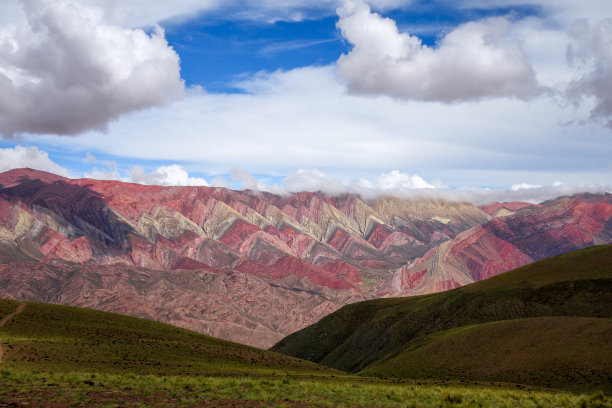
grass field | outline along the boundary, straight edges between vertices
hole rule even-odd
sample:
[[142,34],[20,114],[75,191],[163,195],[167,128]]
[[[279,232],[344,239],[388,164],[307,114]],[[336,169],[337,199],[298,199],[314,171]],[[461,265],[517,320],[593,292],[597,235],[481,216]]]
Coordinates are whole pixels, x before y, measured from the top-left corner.
[[586,395],[518,388],[499,383],[463,385],[423,383],[396,383],[346,377],[297,378],[292,376],[244,377],[165,376],[123,374],[47,373],[27,373],[0,369],[0,404],[19,406],[24,403],[34,406],[61,408],[68,407],[306,407],[506,407],[588,407],[595,408],[610,407],[610,399],[601,393]]

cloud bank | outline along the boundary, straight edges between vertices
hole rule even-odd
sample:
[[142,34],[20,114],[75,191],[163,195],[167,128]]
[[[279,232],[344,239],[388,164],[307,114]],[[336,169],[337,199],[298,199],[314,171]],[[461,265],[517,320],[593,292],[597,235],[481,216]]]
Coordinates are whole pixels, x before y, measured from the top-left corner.
[[[486,204],[495,201],[525,201],[535,203],[565,195],[570,195],[581,192],[604,193],[612,193],[612,185],[583,183],[573,185],[556,182],[549,185],[538,185],[526,183],[518,183],[506,188],[491,189],[481,188],[451,188],[438,181],[427,181],[419,175],[406,173],[397,170],[381,173],[373,177],[363,177],[356,179],[342,180],[317,169],[300,169],[277,182],[259,180],[245,169],[233,168],[230,177],[243,185],[238,188],[284,195],[302,191],[321,192],[328,195],[357,194],[367,200],[374,199],[380,196],[391,196],[403,198],[418,198],[441,199],[451,201],[465,201],[477,204]],[[114,161],[99,161],[89,152],[83,162],[87,164],[102,164],[106,168],[95,167],[83,175],[88,178],[123,181],[149,185],[176,186],[216,186],[230,188],[228,180],[222,177],[213,178],[210,183],[200,177],[194,177],[181,165],[177,164],[158,166],[154,171],[146,171],[142,166],[134,166],[123,173],[119,171]],[[0,149],[0,172],[16,168],[28,167],[72,178],[78,177],[50,159],[48,153],[37,148],[18,146],[14,148]]]
[[[558,182],[546,186],[523,183],[516,184],[506,188],[497,189],[469,188],[452,189],[437,183],[429,183],[419,176],[407,174],[397,170],[381,174],[372,179],[364,178],[344,182],[316,169],[301,169],[283,179],[280,183],[269,185],[262,183],[257,184],[257,190],[283,195],[304,191],[321,192],[331,196],[349,193],[356,194],[367,200],[374,199],[381,196],[391,196],[410,199],[418,198],[439,199],[451,201],[464,201],[479,205],[494,202],[522,201],[536,203],[561,196],[565,196],[583,192],[602,193],[612,193],[612,186],[588,184],[568,185]],[[245,185],[243,188],[254,189]]]
[[345,39],[353,45],[353,49],[338,60],[338,74],[347,81],[349,91],[360,94],[381,94],[399,98],[447,102],[479,99],[489,97],[509,97],[528,98],[536,95],[538,86],[535,74],[519,42],[511,36],[512,22],[506,17],[491,18],[461,25],[444,36],[435,48],[424,45],[418,37],[399,31],[395,21],[372,12],[367,4],[359,0],[349,0],[338,10],[339,20],[337,25]]
[[180,77],[179,57],[166,41],[163,31],[158,27],[150,35],[139,29],[127,29],[120,26],[120,15],[110,2],[88,2],[69,0],[22,0],[26,21],[19,25],[5,25],[0,28],[0,134],[7,138],[22,133],[73,135],[91,129],[104,130],[109,122],[124,114],[163,104],[182,95],[185,86]]

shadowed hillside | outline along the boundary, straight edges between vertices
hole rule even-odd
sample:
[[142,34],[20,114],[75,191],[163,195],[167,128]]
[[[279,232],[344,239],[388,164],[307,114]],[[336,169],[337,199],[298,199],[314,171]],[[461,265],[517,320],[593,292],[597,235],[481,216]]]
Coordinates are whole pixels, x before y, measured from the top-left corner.
[[[577,251],[531,264],[484,281],[443,293],[415,297],[375,300],[346,306],[315,324],[282,340],[272,350],[317,362],[339,369],[371,375],[418,378],[447,378],[508,381],[567,387],[609,387],[612,371],[612,335],[610,319],[612,315],[612,244]],[[545,354],[546,358],[532,359],[533,355]],[[593,336],[583,336],[590,329]]]

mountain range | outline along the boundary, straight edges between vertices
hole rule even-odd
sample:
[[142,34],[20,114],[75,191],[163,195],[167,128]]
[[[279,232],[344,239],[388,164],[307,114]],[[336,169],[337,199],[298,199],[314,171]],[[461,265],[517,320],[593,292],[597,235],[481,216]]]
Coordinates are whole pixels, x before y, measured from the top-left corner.
[[0,297],[86,307],[150,318],[233,341],[267,348],[289,334],[307,326],[347,304],[379,297],[425,294],[461,287],[543,258],[589,246],[612,242],[612,194],[580,194],[539,203],[496,203],[478,207],[469,203],[419,198],[380,197],[369,201],[351,193],[331,197],[320,192],[301,192],[283,196],[252,190],[235,191],[218,187],[165,187],[86,179],[70,179],[30,169],[17,169],[0,174]]

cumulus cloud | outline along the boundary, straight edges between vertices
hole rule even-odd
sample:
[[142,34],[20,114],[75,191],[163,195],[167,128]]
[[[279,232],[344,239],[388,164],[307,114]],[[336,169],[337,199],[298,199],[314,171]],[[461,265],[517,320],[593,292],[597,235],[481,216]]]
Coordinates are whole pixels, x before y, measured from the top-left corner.
[[19,145],[12,148],[0,148],[0,172],[2,172],[17,168],[30,168],[49,172],[67,177],[71,177],[70,171],[56,163],[50,159],[47,152],[39,150],[36,146],[28,147],[24,147]]
[[180,77],[179,57],[168,44],[161,28],[157,27],[150,35],[139,29],[125,29],[120,24],[121,13],[108,1],[96,2],[65,0],[22,0],[26,20],[21,24],[5,25],[0,28],[0,133],[6,137],[22,133],[32,133],[72,135],[91,129],[104,130],[108,123],[124,114],[165,103],[182,95],[185,86]]
[[595,102],[591,114],[591,119],[601,123],[612,129],[612,19],[606,18],[593,27],[585,20],[578,20],[573,24],[572,33],[575,41],[568,46],[567,57],[569,63],[577,67],[581,72],[578,78],[571,82],[568,88],[568,94],[571,100],[577,105],[582,103],[585,98],[594,98]]
[[147,173],[142,166],[136,166],[129,170],[126,181],[143,184],[152,185],[181,186],[209,186],[206,180],[202,178],[188,176],[190,174],[180,165],[174,164],[172,165],[158,167],[154,172]]
[[395,21],[372,12],[369,6],[360,0],[349,0],[338,10],[339,20],[337,24],[345,39],[353,45],[353,49],[338,60],[338,74],[347,81],[349,91],[360,94],[379,94],[406,99],[449,102],[479,99],[489,97],[508,97],[529,98],[537,93],[538,86],[535,74],[518,40],[511,36],[512,22],[506,17],[497,17],[463,24],[444,36],[435,48],[424,45],[418,37],[400,31]]
[[393,171],[379,175],[376,179],[374,184],[369,183],[371,187],[383,189],[383,191],[399,189],[422,189],[424,188],[431,189],[435,187],[426,181],[421,177],[417,175],[411,175],[402,173],[398,170],[393,170]]

